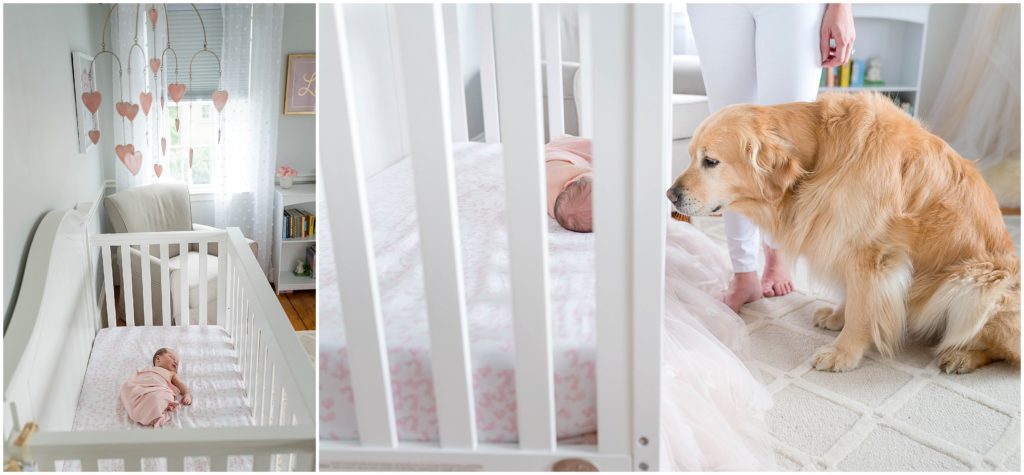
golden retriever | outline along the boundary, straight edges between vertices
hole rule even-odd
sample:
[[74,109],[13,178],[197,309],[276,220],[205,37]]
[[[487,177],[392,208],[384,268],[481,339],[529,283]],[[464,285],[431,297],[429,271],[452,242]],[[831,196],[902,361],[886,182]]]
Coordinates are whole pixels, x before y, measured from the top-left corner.
[[817,350],[813,365],[818,370],[841,371],[855,369],[872,343],[885,356],[892,357],[909,334],[934,341],[943,371],[962,374],[999,359],[1020,365],[1020,264],[994,195],[974,165],[880,94],[822,94],[817,101],[770,106],[734,105],[712,115],[698,127],[689,149],[693,162],[666,193],[677,211],[686,215],[706,215],[724,208],[741,213],[770,234],[787,258],[806,257],[813,275],[838,288],[845,298],[837,309],[821,309],[814,315],[815,325],[841,332],[833,342]]

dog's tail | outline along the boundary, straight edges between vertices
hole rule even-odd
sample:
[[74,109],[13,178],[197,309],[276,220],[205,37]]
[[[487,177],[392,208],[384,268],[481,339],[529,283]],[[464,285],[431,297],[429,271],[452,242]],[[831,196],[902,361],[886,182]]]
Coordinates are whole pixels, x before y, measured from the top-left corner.
[[963,348],[968,346],[996,313],[1004,311],[1019,302],[1020,284],[1019,264],[1015,257],[1005,259],[973,260],[957,265],[945,274],[945,279],[924,305],[914,322],[913,332],[926,335],[943,335],[936,349],[940,352],[949,349]]

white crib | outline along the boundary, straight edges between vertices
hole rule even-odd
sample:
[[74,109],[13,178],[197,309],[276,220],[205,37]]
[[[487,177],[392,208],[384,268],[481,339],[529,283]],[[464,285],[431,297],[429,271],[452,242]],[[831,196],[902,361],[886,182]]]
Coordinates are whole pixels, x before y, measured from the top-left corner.
[[430,334],[431,358],[439,433],[438,443],[398,441],[367,211],[363,167],[353,98],[360,92],[353,87],[342,6],[322,5],[320,76],[333,87],[322,88],[320,122],[320,169],[331,185],[322,188],[329,213],[346,332],[359,440],[320,440],[321,469],[535,470],[657,470],[663,466],[660,433],[660,362],[664,282],[665,239],[670,135],[670,11],[668,5],[581,5],[582,135],[593,137],[595,184],[597,350],[596,363],[598,443],[591,445],[566,445],[556,441],[548,292],[541,83],[540,24],[545,34],[550,137],[563,133],[558,5],[496,5],[477,8],[486,141],[502,143],[505,165],[515,347],[530,350],[516,352],[515,376],[518,444],[480,443],[476,433],[453,178],[452,142],[467,141],[465,102],[460,77],[458,31],[454,5],[390,5],[411,147]]
[[[87,230],[96,210],[86,213],[75,211],[52,211],[44,217],[32,241],[18,302],[4,340],[4,385],[5,435],[15,437],[26,422],[37,422],[40,429],[28,442],[29,455],[40,470],[78,468],[86,471],[107,470],[113,463],[135,472],[156,463],[174,472],[187,469],[186,457],[200,458],[214,471],[240,468],[228,458],[246,457],[244,468],[256,471],[315,469],[315,383],[313,368],[249,247],[236,227],[225,231],[95,234]],[[170,328],[169,271],[168,248],[193,245],[202,254],[217,254],[216,314],[206,315],[206,306],[200,306],[199,325],[218,325],[231,338],[228,348],[248,406],[251,425],[232,427],[202,427],[72,431],[95,340],[100,332],[116,327],[114,273],[121,272],[120,296],[128,327],[134,327],[130,253],[141,253],[144,261],[159,262],[164,284],[153,288],[149,272],[143,273],[146,327],[152,327],[155,315],[162,315],[163,326]],[[153,294],[162,293],[162,308],[153,308]],[[206,286],[199,285],[199,294],[206,294]],[[16,450],[4,456],[22,456]],[[189,273],[183,270],[182,286]],[[142,331],[121,327],[118,331]],[[205,280],[205,266],[199,277]]]

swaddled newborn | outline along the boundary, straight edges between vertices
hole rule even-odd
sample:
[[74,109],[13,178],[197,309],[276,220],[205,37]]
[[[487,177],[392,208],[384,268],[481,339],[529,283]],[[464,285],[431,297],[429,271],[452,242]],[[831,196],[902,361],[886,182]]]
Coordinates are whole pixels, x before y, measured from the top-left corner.
[[151,367],[137,372],[122,385],[120,397],[128,415],[133,421],[146,426],[159,427],[170,420],[170,413],[177,409],[176,395],[181,394],[181,404],[190,405],[192,401],[192,396],[187,386],[179,379],[177,372],[179,358],[176,352],[168,348],[161,348],[154,354]]
[[592,232],[592,200],[591,196],[592,182],[592,140],[566,135],[552,141],[545,146],[545,165],[546,169],[548,214],[552,217],[564,228],[571,231],[587,233]]

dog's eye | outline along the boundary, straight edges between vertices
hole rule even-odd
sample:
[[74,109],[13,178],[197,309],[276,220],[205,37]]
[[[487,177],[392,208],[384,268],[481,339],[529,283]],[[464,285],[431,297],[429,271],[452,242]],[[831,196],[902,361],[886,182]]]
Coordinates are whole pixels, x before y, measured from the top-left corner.
[[712,168],[718,165],[719,161],[711,158],[705,157],[703,161],[703,166],[706,168]]

